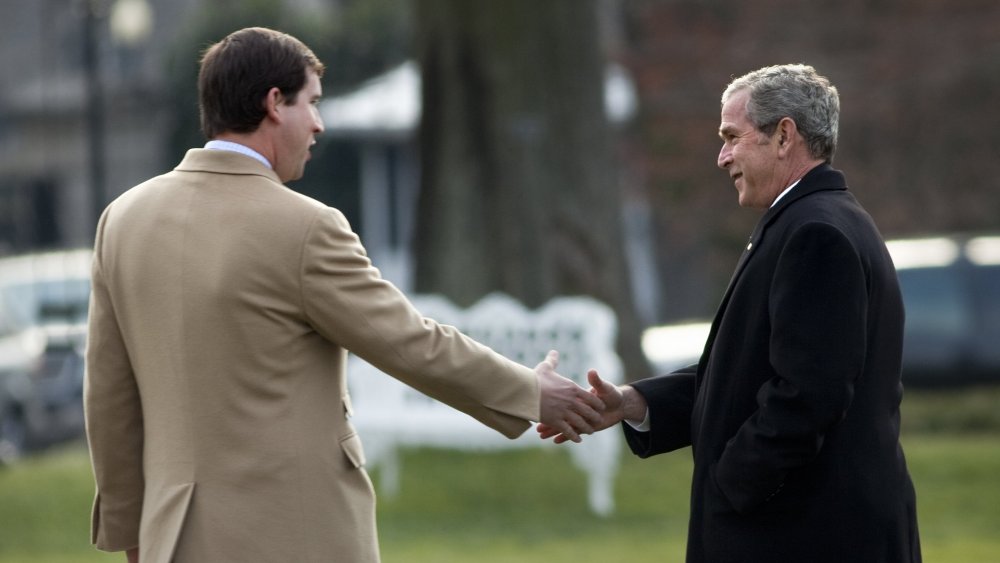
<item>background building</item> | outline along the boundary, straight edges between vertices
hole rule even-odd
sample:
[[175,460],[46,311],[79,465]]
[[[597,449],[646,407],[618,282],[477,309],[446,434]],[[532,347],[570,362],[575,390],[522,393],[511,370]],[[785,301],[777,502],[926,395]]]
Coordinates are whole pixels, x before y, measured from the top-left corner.
[[91,245],[98,208],[131,185],[164,168],[171,120],[164,89],[166,58],[178,29],[194,0],[36,0],[32,2],[6,1],[0,24],[0,72],[4,76],[0,90],[0,254],[43,247]]

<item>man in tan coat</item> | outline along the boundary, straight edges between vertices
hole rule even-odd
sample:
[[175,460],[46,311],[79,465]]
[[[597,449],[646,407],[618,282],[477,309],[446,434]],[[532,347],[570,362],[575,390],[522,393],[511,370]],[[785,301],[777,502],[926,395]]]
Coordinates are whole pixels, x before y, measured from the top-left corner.
[[259,27],[237,31],[205,52],[199,78],[202,127],[210,142],[203,149],[192,149],[173,171],[134,187],[108,206],[101,218],[95,242],[85,398],[88,437],[97,486],[91,540],[102,550],[127,552],[128,560],[146,563],[193,562],[378,562],[373,489],[365,472],[361,442],[350,424],[351,406],[343,373],[348,350],[419,390],[466,413],[507,436],[516,437],[537,420],[564,430],[570,436],[591,431],[603,403],[554,371],[557,357],[552,353],[534,372],[419,314],[395,287],[381,279],[341,212],[289,190],[282,183],[301,177],[315,135],[323,130],[316,108],[323,66],[306,46],[289,36]]

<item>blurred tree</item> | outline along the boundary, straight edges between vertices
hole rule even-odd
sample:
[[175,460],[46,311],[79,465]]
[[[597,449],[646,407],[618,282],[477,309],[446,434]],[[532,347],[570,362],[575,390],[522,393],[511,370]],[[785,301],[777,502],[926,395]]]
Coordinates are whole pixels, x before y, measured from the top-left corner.
[[619,352],[630,378],[645,377],[650,371],[639,346],[640,328],[634,308],[624,255],[620,193],[612,150],[612,135],[604,108],[603,81],[605,61],[599,39],[597,1],[563,0],[474,3],[463,0],[417,0],[415,5],[417,50],[421,65],[423,110],[419,138],[422,174],[416,232],[416,289],[421,292],[439,292],[465,307],[495,289],[505,292],[534,308],[556,295],[592,295],[613,307],[619,318]]

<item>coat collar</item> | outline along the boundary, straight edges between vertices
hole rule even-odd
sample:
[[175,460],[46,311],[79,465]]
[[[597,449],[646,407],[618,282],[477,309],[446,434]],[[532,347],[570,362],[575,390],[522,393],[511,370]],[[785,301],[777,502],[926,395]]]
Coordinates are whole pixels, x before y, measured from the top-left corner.
[[252,175],[263,176],[279,184],[282,184],[276,173],[252,157],[231,151],[196,148],[188,150],[183,159],[174,170],[186,172],[201,172],[236,175]]
[[766,211],[752,232],[744,252],[737,266],[734,279],[739,272],[748,257],[759,243],[766,228],[785,210],[799,200],[821,191],[840,190],[847,190],[846,179],[842,172],[832,168],[829,164],[823,163],[813,168],[803,176],[799,183],[773,206]]
[[823,163],[813,168],[804,175],[798,184],[765,213],[760,222],[764,224],[770,223],[774,218],[795,201],[819,191],[834,190],[847,190],[846,180],[842,172],[832,168],[830,164]]

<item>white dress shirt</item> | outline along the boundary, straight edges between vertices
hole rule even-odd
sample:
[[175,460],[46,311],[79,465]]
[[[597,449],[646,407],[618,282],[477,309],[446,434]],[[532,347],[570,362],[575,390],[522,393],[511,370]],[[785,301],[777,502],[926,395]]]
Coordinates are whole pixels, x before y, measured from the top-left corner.
[[205,149],[220,150],[235,152],[254,158],[262,163],[270,169],[273,169],[272,164],[262,155],[256,151],[244,145],[233,142],[221,140],[209,140],[204,147]]

